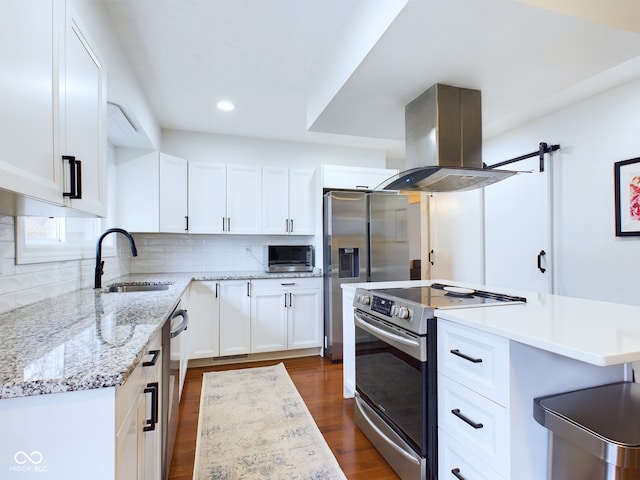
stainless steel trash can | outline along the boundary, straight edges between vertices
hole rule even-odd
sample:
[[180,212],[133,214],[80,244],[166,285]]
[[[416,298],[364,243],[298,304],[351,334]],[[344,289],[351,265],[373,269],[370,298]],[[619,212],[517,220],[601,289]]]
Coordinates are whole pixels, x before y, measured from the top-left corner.
[[549,430],[549,438],[547,476],[548,480],[640,480],[640,384],[625,382],[611,384],[534,399],[534,419]]

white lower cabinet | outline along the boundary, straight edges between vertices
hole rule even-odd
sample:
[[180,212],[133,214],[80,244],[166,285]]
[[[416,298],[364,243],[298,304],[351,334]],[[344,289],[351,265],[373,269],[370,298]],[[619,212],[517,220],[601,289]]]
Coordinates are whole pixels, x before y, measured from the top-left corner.
[[220,351],[219,344],[220,310],[219,282],[211,281],[192,281],[189,290],[190,294],[189,301],[190,320],[188,329],[189,359],[197,359],[217,357]]
[[[439,467],[439,479],[455,479],[454,469],[464,478],[475,478],[470,471],[475,470],[488,475],[487,467],[499,475],[495,479],[508,478],[510,447],[508,414],[505,402],[508,395],[508,339],[495,336],[449,323],[441,322],[438,326],[438,401],[439,453],[440,457],[453,450],[453,446],[447,444],[447,438],[456,438],[458,444],[482,458],[486,464],[477,464],[472,457],[463,458],[465,463],[457,465],[454,461],[457,457],[448,454]],[[462,470],[467,470],[467,476]]]
[[322,278],[293,278],[287,279],[223,280],[217,281],[192,281],[190,288],[189,360],[258,353],[322,347]]
[[439,442],[438,461],[439,479],[458,480],[462,479],[471,480],[498,480],[503,478],[492,469],[485,464],[479,457],[450,435],[444,429],[439,429]]
[[[443,480],[509,480],[538,480],[546,478],[546,469],[548,442],[547,431],[533,419],[533,398],[623,380],[623,366],[599,367],[551,353],[450,321],[438,319],[438,479]],[[518,313],[514,309],[514,323]]]
[[251,308],[252,312],[251,325],[251,352],[254,353],[317,347],[321,346],[322,331],[321,308],[322,297],[321,280],[314,278],[302,278],[298,279],[262,279],[252,281],[252,287]]
[[250,353],[250,292],[251,286],[249,280],[222,280],[220,281],[192,281],[189,290],[189,312],[188,347],[190,360],[245,354]]
[[220,282],[220,288],[219,309],[220,313],[219,346],[221,356],[237,355],[250,353],[251,311],[251,282],[247,280],[226,280]]
[[161,399],[161,379],[162,355],[160,334],[156,334],[146,355],[125,383],[116,390],[116,479],[157,480],[161,475],[162,423],[160,419],[162,410]]

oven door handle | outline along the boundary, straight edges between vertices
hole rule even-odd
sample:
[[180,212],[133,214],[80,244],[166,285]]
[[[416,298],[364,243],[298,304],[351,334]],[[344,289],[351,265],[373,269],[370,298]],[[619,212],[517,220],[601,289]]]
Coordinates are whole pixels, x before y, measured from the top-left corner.
[[354,322],[357,326],[370,333],[376,336],[391,340],[401,344],[416,348],[419,348],[420,346],[419,342],[415,340],[406,338],[386,331],[380,328],[374,326],[362,319],[356,314],[354,316]]

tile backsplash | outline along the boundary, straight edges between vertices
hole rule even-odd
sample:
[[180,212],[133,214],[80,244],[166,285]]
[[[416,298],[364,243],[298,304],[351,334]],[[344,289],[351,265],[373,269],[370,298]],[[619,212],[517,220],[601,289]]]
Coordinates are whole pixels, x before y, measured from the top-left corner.
[[[0,313],[42,300],[55,297],[81,288],[92,287],[94,282],[95,258],[87,258],[74,260],[25,264],[17,265],[15,261],[16,257],[15,238],[15,218],[10,216],[0,216]],[[124,244],[118,239],[118,259],[111,257],[106,258],[103,278],[103,284],[122,275],[128,274],[131,261],[126,238]]]
[[[262,271],[264,267],[264,244],[312,244],[312,237],[306,237],[164,234],[133,234],[138,252],[138,257],[131,257],[128,242],[117,235],[118,258],[106,257],[104,266],[103,285],[127,273],[217,272]],[[0,313],[42,300],[55,297],[78,289],[92,287],[94,280],[95,258],[16,265],[16,258],[14,217],[0,215]]]
[[133,234],[138,250],[138,256],[131,260],[131,273],[195,272],[213,272],[262,271],[264,267],[264,244],[286,244],[291,245],[312,243],[308,237],[216,235],[162,234]]

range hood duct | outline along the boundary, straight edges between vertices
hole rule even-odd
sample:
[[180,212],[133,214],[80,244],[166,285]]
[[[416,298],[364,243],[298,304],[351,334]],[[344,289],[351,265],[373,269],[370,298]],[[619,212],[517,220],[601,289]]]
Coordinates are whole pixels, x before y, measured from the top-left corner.
[[509,177],[518,172],[513,171],[484,168],[482,160],[482,125],[481,94],[479,90],[460,88],[442,84],[436,84],[408,104],[405,109],[406,164],[408,169],[385,181],[378,189],[435,192],[463,191],[484,187]]

